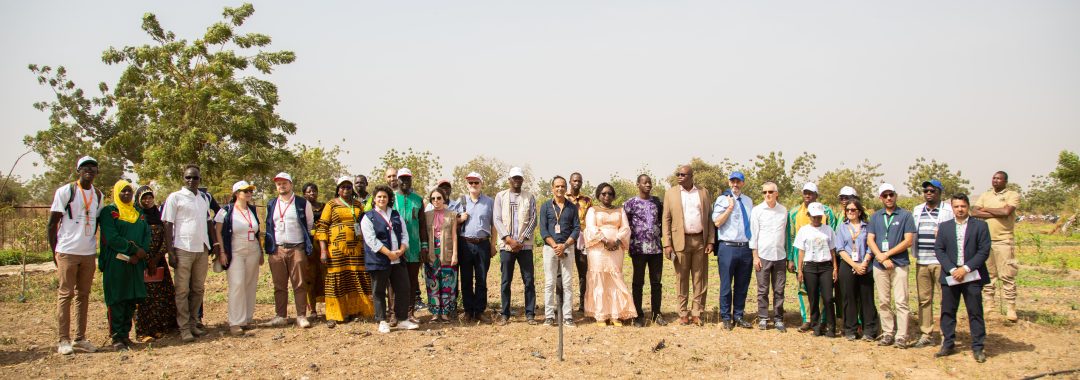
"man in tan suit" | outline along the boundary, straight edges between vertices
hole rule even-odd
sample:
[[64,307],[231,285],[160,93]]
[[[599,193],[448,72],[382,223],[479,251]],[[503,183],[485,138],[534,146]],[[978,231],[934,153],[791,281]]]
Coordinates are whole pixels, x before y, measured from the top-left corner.
[[[679,321],[683,326],[692,323],[700,326],[704,324],[701,319],[707,292],[707,256],[713,252],[713,245],[716,230],[710,227],[711,204],[708,190],[694,186],[693,171],[689,165],[683,165],[676,170],[678,185],[667,190],[664,199],[662,222],[662,231],[665,257],[673,261],[678,284],[677,291],[677,301],[679,305]],[[688,311],[688,293],[690,280],[693,279],[694,295],[692,311]]]

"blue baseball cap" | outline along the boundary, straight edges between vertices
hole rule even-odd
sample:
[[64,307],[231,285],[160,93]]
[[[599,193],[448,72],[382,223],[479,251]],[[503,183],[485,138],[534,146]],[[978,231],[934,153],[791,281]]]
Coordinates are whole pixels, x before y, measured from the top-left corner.
[[922,183],[922,187],[931,186],[932,186],[940,190],[943,190],[943,186],[939,180],[933,179],[928,180]]
[[744,174],[738,171],[733,171],[729,176],[729,180],[733,179],[737,179],[745,182],[745,179]]

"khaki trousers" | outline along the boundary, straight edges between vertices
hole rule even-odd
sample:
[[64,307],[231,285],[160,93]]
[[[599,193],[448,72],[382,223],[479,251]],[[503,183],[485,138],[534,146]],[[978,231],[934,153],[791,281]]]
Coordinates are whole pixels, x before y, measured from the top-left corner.
[[[707,256],[705,252],[705,243],[703,239],[703,234],[685,235],[684,251],[676,251],[673,261],[678,286],[677,291],[677,301],[680,318],[689,316],[700,317],[704,310],[707,291]],[[688,310],[689,286],[692,278],[694,292],[692,310]]]
[[58,330],[60,340],[70,340],[71,305],[73,298],[76,309],[76,319],[77,323],[75,340],[84,340],[87,324],[88,302],[96,268],[96,255],[77,255],[61,253],[56,253],[57,272],[59,277],[57,310]]

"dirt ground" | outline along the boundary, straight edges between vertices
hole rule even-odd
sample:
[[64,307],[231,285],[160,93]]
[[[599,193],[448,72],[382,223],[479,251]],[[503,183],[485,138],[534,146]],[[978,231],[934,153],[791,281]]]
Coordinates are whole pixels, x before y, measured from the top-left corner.
[[[738,329],[727,331],[715,324],[715,315],[710,311],[705,326],[627,327],[597,326],[579,318],[578,327],[565,329],[565,362],[557,359],[558,328],[528,325],[518,316],[507,326],[424,323],[419,331],[396,331],[385,335],[377,333],[373,322],[353,322],[330,329],[320,322],[308,330],[294,327],[255,329],[242,338],[225,335],[224,276],[211,275],[205,319],[212,334],[185,345],[175,335],[119,353],[105,347],[97,353],[56,354],[55,282],[53,273],[32,273],[28,302],[18,303],[19,276],[0,276],[0,374],[7,378],[130,378],[135,376],[159,378],[349,378],[377,376],[391,378],[659,378],[681,377],[926,379],[935,378],[1017,378],[1056,371],[1080,368],[1080,285],[1080,272],[1047,272],[1025,267],[1021,291],[1021,322],[1009,325],[998,313],[988,316],[987,363],[977,364],[970,355],[966,316],[959,319],[958,355],[935,360],[936,347],[902,350],[864,342],[816,337],[790,329],[784,335],[774,330]],[[108,342],[105,307],[101,301],[99,284],[95,284],[88,330],[90,340],[103,348]],[[675,305],[671,263],[666,262],[664,312],[673,320]],[[788,326],[797,326],[798,309],[790,278],[786,303]],[[273,307],[262,288],[255,318],[263,322],[273,316]],[[715,310],[719,285],[713,261],[709,289],[707,310]],[[498,304],[498,261],[489,275],[489,305]],[[513,298],[517,314],[522,314],[522,285],[517,277]],[[542,315],[543,273],[537,265],[538,315]],[[747,302],[748,316],[757,310],[753,285]],[[914,336],[918,326],[913,315],[910,335]],[[1080,378],[1076,372],[1057,378]],[[914,305],[914,284],[910,294]]]

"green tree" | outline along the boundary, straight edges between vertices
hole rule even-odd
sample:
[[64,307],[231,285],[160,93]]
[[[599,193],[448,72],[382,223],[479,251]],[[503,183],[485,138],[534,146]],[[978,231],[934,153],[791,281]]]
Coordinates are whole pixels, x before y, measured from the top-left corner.
[[224,8],[222,21],[212,24],[201,37],[189,42],[162,28],[155,15],[148,13],[143,16],[142,28],[153,42],[139,46],[111,47],[103,52],[102,59],[108,65],[126,65],[113,91],[105,83],[99,84],[102,97],[88,98],[66,78],[62,67],[53,72],[49,67],[29,66],[40,82],[49,85],[56,92],[57,101],[34,104],[40,110],[50,112],[50,128],[25,139],[26,144],[43,157],[50,172],[44,178],[52,182],[67,172],[73,157],[92,152],[101,164],[100,182],[112,183],[112,167],[136,173],[140,178],[157,180],[166,186],[179,185],[183,164],[194,163],[201,165],[204,184],[216,193],[224,192],[234,180],[266,177],[283,162],[290,162],[292,157],[286,147],[288,135],[295,133],[296,125],[281,118],[275,109],[279,101],[277,88],[273,83],[255,76],[243,76],[242,72],[252,68],[264,76],[271,74],[275,66],[294,62],[295,54],[289,51],[265,51],[272,41],[268,35],[254,33],[240,34],[238,30],[255,11],[251,3],[235,8]]
[[506,163],[496,158],[479,155],[470,160],[464,164],[455,167],[452,172],[452,178],[453,196],[456,197],[467,193],[467,184],[465,176],[472,172],[480,174],[482,178],[482,194],[492,197],[501,190],[506,188],[505,177],[509,170],[510,166]]
[[428,189],[433,189],[438,178],[441,174],[442,169],[441,158],[428,151],[418,152],[409,147],[405,152],[391,148],[380,159],[381,165],[373,168],[368,181],[374,183],[371,179],[383,179],[387,167],[396,169],[407,168],[413,173],[413,188],[416,193],[425,194]]
[[944,187],[943,192],[943,197],[950,196],[953,194],[961,192],[967,193],[971,192],[970,182],[962,176],[961,170],[951,171],[947,163],[943,162],[939,162],[934,159],[928,160],[920,156],[908,169],[908,179],[905,184],[911,195],[917,197],[922,194],[922,183],[930,179],[936,179],[940,181]]
[[[731,159],[724,158],[719,164],[712,164],[698,157],[695,157],[690,160],[689,166],[693,169],[695,186],[707,189],[712,197],[716,197],[728,188],[727,181],[728,175],[738,167]],[[672,168],[670,174],[665,178],[670,186],[677,186],[677,180],[674,174],[678,168]]]
[[1057,166],[1051,174],[1051,176],[1059,181],[1063,184],[1069,186],[1075,186],[1080,185],[1080,156],[1073,152],[1064,150],[1060,152]]
[[880,200],[875,196],[876,188],[881,182],[883,174],[880,170],[881,164],[872,163],[868,160],[864,160],[853,168],[847,167],[841,162],[841,168],[830,170],[819,177],[816,182],[819,190],[819,201],[833,207],[839,207],[839,200],[838,195],[841,188],[845,186],[850,186],[854,188],[866,207],[880,208]]
[[0,179],[0,187],[3,187],[0,191],[0,204],[15,206],[25,204],[31,200],[30,192],[23,180],[17,176],[6,176]]
[[783,156],[783,152],[771,151],[766,155],[758,154],[744,173],[747,178],[744,188],[744,192],[752,197],[757,202],[762,198],[760,191],[763,184],[770,181],[777,184],[779,194],[783,195],[790,194],[795,192],[795,185],[790,173],[786,165],[786,161]]
[[329,148],[324,147],[320,145],[312,146],[297,144],[290,150],[296,158],[295,164],[288,166],[289,174],[293,177],[295,191],[301,192],[304,184],[308,182],[316,184],[320,191],[320,197],[326,200],[335,196],[336,181],[340,176],[348,174],[345,166],[341,163],[339,158],[342,152],[341,148],[336,145]]

